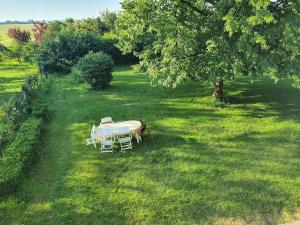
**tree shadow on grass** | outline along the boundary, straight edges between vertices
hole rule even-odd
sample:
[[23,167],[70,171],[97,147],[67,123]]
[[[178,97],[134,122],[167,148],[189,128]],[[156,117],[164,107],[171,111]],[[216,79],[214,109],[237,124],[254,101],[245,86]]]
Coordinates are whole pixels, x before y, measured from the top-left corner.
[[[269,79],[265,79],[257,81],[256,80],[253,84],[249,84],[249,81],[243,80],[232,82],[229,92],[234,92],[228,95],[228,101],[232,104],[239,107],[241,109],[246,112],[245,116],[249,116],[253,117],[262,118],[273,116],[275,116],[282,120],[291,119],[300,122],[300,90],[295,88],[291,88],[291,83],[287,81],[281,81],[275,84]],[[256,104],[264,104],[262,105],[258,105]]]

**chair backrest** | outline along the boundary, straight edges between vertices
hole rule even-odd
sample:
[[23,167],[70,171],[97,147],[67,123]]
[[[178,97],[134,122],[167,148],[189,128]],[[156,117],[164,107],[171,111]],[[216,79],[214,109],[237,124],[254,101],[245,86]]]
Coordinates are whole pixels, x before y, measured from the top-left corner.
[[113,122],[111,117],[105,117],[107,118],[102,118],[101,120],[101,124],[112,123]]
[[96,126],[93,124],[91,132],[91,137],[94,137],[96,134]]
[[101,128],[101,132],[102,136],[107,137],[112,137],[113,136],[113,132],[112,129],[106,128]]
[[102,135],[101,129],[100,128],[96,128],[94,134],[94,138],[97,139],[101,139]]
[[129,135],[131,134],[129,127],[122,127],[118,129],[118,133],[120,136]]

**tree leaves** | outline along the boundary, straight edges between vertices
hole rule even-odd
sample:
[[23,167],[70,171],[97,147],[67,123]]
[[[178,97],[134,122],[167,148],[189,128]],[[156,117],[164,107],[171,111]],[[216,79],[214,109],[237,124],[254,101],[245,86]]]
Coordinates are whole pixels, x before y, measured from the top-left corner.
[[117,22],[117,34],[119,41],[118,46],[125,52],[133,52],[141,59],[140,63],[152,80],[153,84],[174,88],[187,79],[215,81],[221,79],[231,79],[238,75],[252,75],[265,74],[275,79],[290,78],[291,74],[300,74],[299,66],[300,54],[299,46],[300,30],[299,4],[295,1],[245,0],[227,0],[215,1],[187,0],[183,1],[175,0],[124,0],[123,5],[123,11]]

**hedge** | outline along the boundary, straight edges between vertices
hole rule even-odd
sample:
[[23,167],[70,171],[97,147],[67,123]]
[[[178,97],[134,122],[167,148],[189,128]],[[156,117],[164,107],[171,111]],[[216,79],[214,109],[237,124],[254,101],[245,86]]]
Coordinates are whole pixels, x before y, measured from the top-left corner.
[[41,130],[42,126],[42,120],[33,117],[29,117],[21,126],[19,130],[16,134],[14,141],[3,151],[3,156],[0,160],[0,193],[7,193],[16,190],[32,161],[35,155],[37,145],[40,139]]

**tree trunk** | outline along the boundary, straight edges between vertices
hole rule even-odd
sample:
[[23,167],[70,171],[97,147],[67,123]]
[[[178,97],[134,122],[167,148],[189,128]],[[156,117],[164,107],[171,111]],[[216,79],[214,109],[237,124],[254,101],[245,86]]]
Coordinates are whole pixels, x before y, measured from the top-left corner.
[[213,96],[217,99],[221,101],[224,99],[224,91],[223,93],[224,87],[224,83],[222,79],[217,81],[216,80],[214,87],[213,93],[212,97]]

